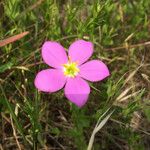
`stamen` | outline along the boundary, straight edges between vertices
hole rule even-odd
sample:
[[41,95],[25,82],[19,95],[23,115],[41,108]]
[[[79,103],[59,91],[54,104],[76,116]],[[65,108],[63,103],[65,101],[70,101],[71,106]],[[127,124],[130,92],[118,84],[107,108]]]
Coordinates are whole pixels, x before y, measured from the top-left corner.
[[70,77],[75,77],[79,72],[80,71],[76,62],[71,62],[71,58],[69,57],[68,63],[63,65],[63,71],[65,76]]

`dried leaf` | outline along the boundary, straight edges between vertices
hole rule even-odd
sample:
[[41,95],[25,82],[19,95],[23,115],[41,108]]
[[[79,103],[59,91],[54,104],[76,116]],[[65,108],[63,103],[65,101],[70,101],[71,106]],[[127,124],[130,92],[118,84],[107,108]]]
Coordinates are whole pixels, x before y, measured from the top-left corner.
[[8,38],[0,41],[0,47],[4,46],[11,43],[16,41],[22,38],[28,34],[30,33],[27,31],[22,33],[21,33],[14,36]]

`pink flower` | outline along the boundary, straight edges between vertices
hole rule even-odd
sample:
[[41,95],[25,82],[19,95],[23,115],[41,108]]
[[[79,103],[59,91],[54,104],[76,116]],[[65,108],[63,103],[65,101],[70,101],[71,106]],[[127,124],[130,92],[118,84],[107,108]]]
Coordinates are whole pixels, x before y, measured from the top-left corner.
[[99,81],[109,76],[109,71],[107,67],[102,61],[96,60],[91,60],[87,62],[87,61],[91,56],[93,52],[93,43],[82,40],[78,40],[71,44],[69,48],[68,53],[68,58],[65,49],[59,43],[52,41],[47,41],[43,44],[42,49],[42,57],[45,63],[52,67],[51,69],[48,69],[40,71],[36,76],[34,83],[36,87],[39,91],[50,92],[55,92],[63,88],[64,86],[64,91],[65,95],[68,99],[79,107],[81,107],[87,102],[90,91],[90,87],[87,82],[86,80],[93,82]]

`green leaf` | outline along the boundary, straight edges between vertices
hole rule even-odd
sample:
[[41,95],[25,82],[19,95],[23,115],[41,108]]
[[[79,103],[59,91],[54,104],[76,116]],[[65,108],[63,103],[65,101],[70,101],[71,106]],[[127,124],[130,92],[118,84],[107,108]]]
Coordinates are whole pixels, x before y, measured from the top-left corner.
[[60,130],[56,127],[54,128],[52,128],[51,131],[52,133],[58,136],[59,136],[60,132]]
[[12,68],[13,65],[15,65],[11,62],[9,62],[1,66],[0,67],[0,73],[2,73],[7,70]]
[[145,108],[144,111],[145,114],[149,122],[150,122],[150,108]]

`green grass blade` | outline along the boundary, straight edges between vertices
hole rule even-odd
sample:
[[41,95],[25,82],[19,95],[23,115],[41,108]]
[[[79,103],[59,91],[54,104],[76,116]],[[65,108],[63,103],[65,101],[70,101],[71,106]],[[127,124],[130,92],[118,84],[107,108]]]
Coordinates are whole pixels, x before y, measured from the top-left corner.
[[10,103],[7,99],[4,91],[2,86],[0,85],[1,90],[2,92],[3,98],[0,99],[0,101],[3,101],[3,105],[6,106],[6,107],[8,110],[14,121],[17,128],[19,132],[22,136],[24,140],[25,141],[26,141],[25,134],[24,136],[24,131],[21,124],[20,125],[18,118],[17,120],[17,116],[16,116],[12,107]]

